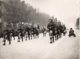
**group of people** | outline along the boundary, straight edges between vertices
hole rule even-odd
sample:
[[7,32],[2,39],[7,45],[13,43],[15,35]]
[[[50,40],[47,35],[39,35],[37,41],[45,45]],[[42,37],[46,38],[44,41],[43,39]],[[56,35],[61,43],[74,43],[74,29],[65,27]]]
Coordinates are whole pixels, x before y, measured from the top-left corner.
[[[66,26],[59,21],[55,18],[56,19],[49,19],[49,24],[48,22],[47,28],[43,27],[42,30],[39,25],[35,26],[31,25],[32,26],[25,26],[25,28],[21,28],[21,27],[16,30],[14,29],[7,29],[2,32],[3,41],[3,45],[6,45],[6,42],[7,40],[10,45],[13,39],[14,41],[16,36],[18,38],[17,41],[17,42],[21,42],[22,41],[23,42],[25,40],[30,40],[34,38],[35,40],[35,38],[39,38],[39,34],[42,33],[43,33],[43,37],[45,37],[47,32],[49,33],[50,41],[50,43],[52,43],[56,40],[57,40],[63,36],[65,36],[67,32],[66,27]],[[73,29],[71,28],[70,27],[69,36],[69,37],[73,36],[76,37],[76,36]]]
[[[40,29],[39,26],[35,27],[34,26],[28,27],[28,26],[25,28],[20,28],[16,30],[14,29],[9,29],[11,30],[8,29],[4,30],[2,34],[3,36],[3,45],[6,45],[6,41],[10,42],[8,43],[11,44],[12,38],[15,40],[15,37],[18,37],[18,41],[17,39],[18,42],[22,41],[23,42],[25,40],[30,40],[34,38],[39,38]],[[25,39],[24,40],[24,38],[25,38]]]
[[[47,26],[49,33],[50,39],[50,43],[52,43],[56,40],[57,40],[63,36],[65,36],[67,32],[66,26],[64,24],[57,20],[57,18],[52,18],[54,19],[49,19],[49,22]],[[70,28],[68,36],[71,37],[71,36],[76,37],[76,35],[73,29],[71,28]]]
[[53,40],[57,40],[62,37],[62,33],[65,37],[65,35],[67,31],[66,30],[66,26],[59,21],[55,18],[56,19],[49,19],[49,22],[47,26],[49,33],[50,39],[50,43],[53,43],[55,41]]

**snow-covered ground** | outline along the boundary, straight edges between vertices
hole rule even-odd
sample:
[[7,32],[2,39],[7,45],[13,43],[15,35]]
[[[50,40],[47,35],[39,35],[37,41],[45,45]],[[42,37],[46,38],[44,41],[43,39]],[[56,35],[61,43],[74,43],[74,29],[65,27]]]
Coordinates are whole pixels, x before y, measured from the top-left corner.
[[79,39],[80,37],[78,31],[76,31],[77,37],[73,38],[75,37],[70,37],[69,39],[68,35],[64,36],[58,40],[51,44],[48,42],[50,42],[48,34],[47,35],[46,37],[43,37],[41,33],[40,36],[40,38],[29,40],[23,42],[19,42],[18,44],[17,39],[16,37],[16,40],[13,40],[11,45],[8,44],[8,42],[6,46],[1,45],[4,43],[2,43],[2,39],[0,39],[0,59],[79,59],[79,55],[80,49],[79,48],[80,46],[79,41],[80,43]]

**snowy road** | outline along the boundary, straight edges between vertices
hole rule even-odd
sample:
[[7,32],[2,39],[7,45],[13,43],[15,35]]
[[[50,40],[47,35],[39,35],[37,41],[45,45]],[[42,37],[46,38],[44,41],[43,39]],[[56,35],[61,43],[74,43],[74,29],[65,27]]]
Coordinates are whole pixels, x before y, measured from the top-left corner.
[[79,54],[80,50],[79,49],[80,46],[79,41],[80,43],[79,39],[80,37],[77,33],[77,37],[74,38],[74,37],[69,38],[67,35],[64,37],[63,37],[60,39],[56,41],[54,42],[56,43],[50,44],[49,41],[49,36],[47,35],[46,37],[42,37],[42,36],[41,34],[39,39],[35,39],[22,42],[18,43],[17,41],[16,43],[16,39],[14,42],[13,40],[11,45],[6,44],[8,45],[4,46],[3,47],[1,40],[0,41],[0,59],[79,59]]

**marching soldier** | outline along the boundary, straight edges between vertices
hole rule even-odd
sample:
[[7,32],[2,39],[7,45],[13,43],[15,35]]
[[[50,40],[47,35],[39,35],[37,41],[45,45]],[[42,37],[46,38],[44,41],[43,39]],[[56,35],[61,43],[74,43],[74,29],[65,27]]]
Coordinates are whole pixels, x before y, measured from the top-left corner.
[[3,45],[6,45],[7,33],[7,31],[5,29],[3,32]]
[[4,32],[4,36],[3,43],[4,41],[3,45],[6,45],[6,41],[7,39],[10,45],[11,43],[11,38],[10,33],[11,35],[10,30],[5,30]]
[[18,29],[18,41],[19,43],[21,38],[23,43],[24,32],[23,29]]
[[22,41],[23,43],[24,33],[23,28],[21,31],[21,36],[20,34]]
[[43,31],[43,37],[46,36],[46,30],[43,26],[42,33]]
[[64,24],[62,29],[63,33],[64,37],[67,31],[66,30],[66,29],[65,25]]
[[50,19],[50,21],[47,26],[47,27],[49,31],[50,39],[50,43],[53,43],[54,42],[55,30],[55,22],[54,24],[53,19]]

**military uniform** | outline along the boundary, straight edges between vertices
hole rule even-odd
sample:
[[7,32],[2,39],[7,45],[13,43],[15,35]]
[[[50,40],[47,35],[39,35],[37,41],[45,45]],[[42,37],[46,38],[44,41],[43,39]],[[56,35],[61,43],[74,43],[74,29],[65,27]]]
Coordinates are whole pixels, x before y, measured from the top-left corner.
[[47,27],[49,30],[50,42],[50,43],[54,42],[55,31],[55,27],[56,27],[54,22],[51,20],[52,21],[48,23]]

